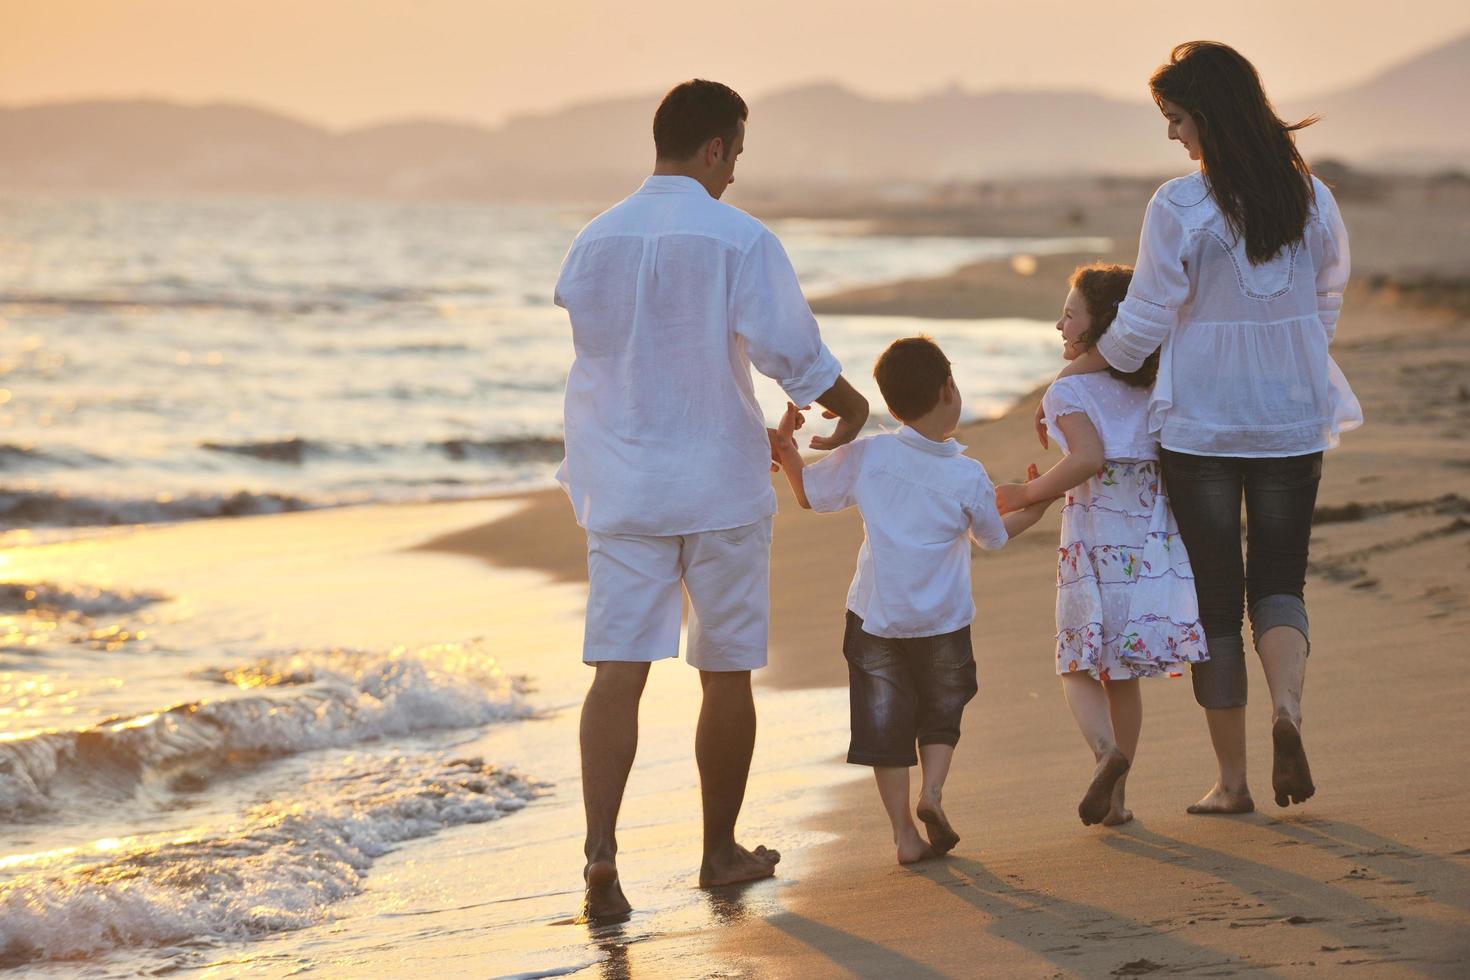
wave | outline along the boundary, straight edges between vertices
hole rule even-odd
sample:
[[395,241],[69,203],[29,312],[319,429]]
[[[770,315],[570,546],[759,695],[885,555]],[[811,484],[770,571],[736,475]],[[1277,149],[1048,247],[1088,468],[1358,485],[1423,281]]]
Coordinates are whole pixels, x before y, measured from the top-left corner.
[[270,462],[300,465],[310,460],[348,457],[361,458],[407,452],[428,452],[441,454],[453,461],[484,460],[499,462],[553,462],[560,459],[565,449],[560,438],[540,436],[501,437],[484,439],[452,438],[422,443],[348,444],[314,440],[291,436],[283,439],[234,443],[207,441],[199,443],[199,448],[213,452],[245,456]]
[[22,445],[10,443],[0,443],[0,470],[30,467],[49,467],[84,468],[110,462],[107,458],[82,450],[54,448],[42,449],[32,445]]
[[401,842],[427,836],[449,827],[493,820],[520,809],[545,790],[546,785],[479,760],[402,757],[367,760],[306,782],[298,799],[270,803],[247,810],[241,825],[212,835],[135,844],[115,859],[62,872],[25,872],[0,887],[0,967],[40,960],[74,958],[126,946],[160,946],[200,937],[234,941],[307,926],[324,920],[330,905],[360,892],[371,863]]
[[164,495],[149,499],[106,498],[47,491],[0,487],[0,526],[39,526],[68,527],[125,525],[279,513],[319,508],[330,504],[281,493],[241,491],[230,494],[191,494],[177,497]]
[[248,312],[265,316],[298,315],[343,311],[380,304],[427,304],[433,295],[417,288],[399,287],[367,288],[326,284],[302,287],[296,296],[276,285],[262,284],[256,293],[217,291],[197,286],[177,277],[166,278],[121,284],[117,288],[78,293],[0,292],[0,306],[17,306],[37,310],[65,312],[102,312],[158,309],[163,310],[227,310]]
[[55,617],[75,616],[89,618],[133,613],[169,598],[162,593],[143,591],[112,590],[89,586],[66,586],[50,583],[0,583],[0,613],[22,613],[39,612]]
[[203,674],[202,678],[266,693],[185,703],[143,715],[115,718],[86,729],[41,732],[0,741],[0,819],[22,820],[83,811],[89,805],[130,799],[143,791],[165,798],[180,790],[193,791],[234,768],[302,752],[436,730],[470,727],[531,714],[516,682],[504,675],[494,660],[473,647],[452,645],[384,653],[344,650],[299,653]]

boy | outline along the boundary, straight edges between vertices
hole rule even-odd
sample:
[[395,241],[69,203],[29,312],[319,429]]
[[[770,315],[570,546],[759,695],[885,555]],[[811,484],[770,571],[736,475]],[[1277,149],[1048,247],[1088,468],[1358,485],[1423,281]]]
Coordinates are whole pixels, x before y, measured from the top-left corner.
[[[975,612],[971,591],[969,539],[990,550],[999,548],[1040,519],[1049,500],[1001,517],[996,506],[993,486],[980,462],[962,455],[964,448],[951,437],[960,418],[961,400],[948,360],[932,339],[915,337],[896,341],[879,357],[873,373],[891,414],[904,425],[898,431],[858,439],[806,468],[793,434],[803,421],[796,406],[789,403],[776,437],[779,460],[801,507],[829,513],[856,505],[862,514],[866,532],[848,598],[843,651],[849,667],[852,736],[847,761],[873,767],[880,796],[892,824],[899,864],[907,864],[946,853],[960,841],[941,805],[942,790],[958,739],[963,708],[977,690],[969,627]],[[909,814],[910,769],[922,759],[922,787],[917,814],[927,829],[927,845]]]

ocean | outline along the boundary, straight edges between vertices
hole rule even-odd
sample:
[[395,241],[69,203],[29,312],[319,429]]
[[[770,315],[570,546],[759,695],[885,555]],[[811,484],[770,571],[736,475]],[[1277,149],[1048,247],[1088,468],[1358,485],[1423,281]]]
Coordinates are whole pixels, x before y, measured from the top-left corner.
[[[473,933],[492,974],[570,973],[602,960],[579,933],[545,931],[575,909],[576,888],[550,887],[505,853],[575,853],[579,822],[574,729],[585,672],[576,662],[578,590],[412,549],[432,535],[515,508],[495,495],[549,483],[560,454],[560,400],[572,345],[550,292],[562,254],[589,213],[565,208],[224,199],[0,198],[0,966],[53,975],[383,975],[383,934],[419,939]],[[1049,322],[822,316],[823,334],[857,385],[876,399],[867,366],[893,337],[925,331],[951,354],[970,418],[996,414],[1056,367],[1057,340]],[[975,259],[1097,246],[1095,242],[878,237],[848,222],[775,222],[810,296],[864,283],[940,273]],[[781,760],[758,758],[752,785],[771,797],[770,826],[785,826],[831,753],[841,692],[767,694],[788,704]],[[694,701],[687,676],[649,695],[663,704],[647,728],[668,735],[629,801],[689,797],[685,736]],[[467,848],[500,883],[482,905],[463,906],[459,884],[420,870],[453,868]],[[718,914],[679,890],[660,908],[695,934]],[[688,862],[678,849],[628,882],[648,897]],[[250,516],[329,508],[310,525]],[[772,420],[785,400],[769,383],[758,390]],[[471,839],[456,831],[494,821],[491,832]]]

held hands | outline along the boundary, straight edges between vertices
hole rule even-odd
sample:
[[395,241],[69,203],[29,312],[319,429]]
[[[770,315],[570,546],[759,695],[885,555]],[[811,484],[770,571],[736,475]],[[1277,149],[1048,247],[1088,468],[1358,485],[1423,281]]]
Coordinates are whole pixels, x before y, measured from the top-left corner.
[[852,441],[860,432],[865,421],[851,418],[841,418],[835,413],[829,410],[824,410],[821,415],[825,419],[839,418],[838,422],[830,436],[814,436],[810,442],[811,449],[819,450],[830,450],[835,449]]
[[789,402],[777,429],[767,429],[771,445],[772,472],[776,472],[784,461],[793,460],[799,464],[800,460],[800,450],[795,438],[795,432],[804,425],[803,409],[799,409],[794,403]]
[[1032,463],[1028,465],[1026,483],[1001,484],[995,488],[997,508],[1002,515],[1021,510],[1041,502],[1033,497],[1029,484],[1039,478],[1040,474],[1036,464]]

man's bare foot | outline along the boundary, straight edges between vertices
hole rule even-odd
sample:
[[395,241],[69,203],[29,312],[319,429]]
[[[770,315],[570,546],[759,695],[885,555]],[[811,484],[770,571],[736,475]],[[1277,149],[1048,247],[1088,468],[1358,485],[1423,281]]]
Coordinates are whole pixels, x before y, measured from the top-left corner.
[[617,870],[611,861],[590,862],[584,870],[586,887],[582,909],[575,921],[579,924],[594,924],[623,921],[631,915],[631,906],[621,890]]
[[733,842],[728,848],[716,853],[706,853],[700,870],[699,883],[701,889],[772,877],[775,873],[775,866],[780,860],[779,852],[761,845],[750,851]]
[[1299,729],[1289,718],[1281,717],[1274,722],[1272,730],[1273,750],[1273,762],[1272,781],[1276,805],[1285,807],[1293,803],[1301,804],[1314,795],[1315,790]]
[[1247,790],[1237,792],[1227,790],[1217,784],[1204,798],[1187,808],[1188,813],[1197,815],[1238,814],[1253,812],[1255,808],[1252,798]]
[[941,855],[949,852],[961,839],[949,823],[940,803],[921,800],[916,809],[916,814],[925,827],[930,846],[936,854]]
[[1129,770],[1130,762],[1120,751],[1115,748],[1108,752],[1098,761],[1092,781],[1078,808],[1078,813],[1085,826],[1102,822],[1111,809],[1111,802],[1116,782]]
[[1125,807],[1113,805],[1100,822],[1105,826],[1116,826],[1124,824],[1133,820],[1133,812]]

